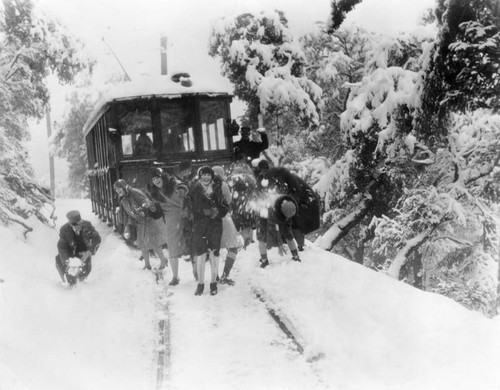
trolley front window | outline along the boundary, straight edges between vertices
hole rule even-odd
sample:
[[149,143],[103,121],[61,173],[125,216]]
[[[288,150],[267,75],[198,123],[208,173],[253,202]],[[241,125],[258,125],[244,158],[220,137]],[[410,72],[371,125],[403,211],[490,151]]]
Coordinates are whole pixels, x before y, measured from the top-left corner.
[[162,154],[186,152],[191,152],[195,150],[194,133],[194,128],[195,108],[192,100],[184,100],[182,101],[171,101],[163,102],[160,106],[160,116],[162,140]]
[[117,106],[117,115],[118,125],[121,135],[122,153],[124,157],[149,158],[154,158],[156,154],[153,142],[153,135],[152,116],[148,104],[139,104],[135,103],[123,103]]
[[203,138],[203,149],[206,151],[228,150],[228,141],[226,135],[226,130],[225,128],[227,115],[226,110],[226,102],[222,100],[217,100],[207,101],[204,100],[200,101],[201,119],[201,127]]

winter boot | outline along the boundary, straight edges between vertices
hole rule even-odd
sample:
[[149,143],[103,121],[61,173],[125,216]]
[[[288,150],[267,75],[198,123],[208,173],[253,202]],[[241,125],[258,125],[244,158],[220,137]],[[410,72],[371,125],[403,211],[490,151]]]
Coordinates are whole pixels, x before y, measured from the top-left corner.
[[226,284],[230,286],[234,286],[235,282],[226,275],[226,273],[223,273],[223,274],[220,281],[221,284]]
[[264,268],[268,266],[269,264],[269,262],[267,258],[261,258],[260,261],[261,265],[260,263],[260,268]]
[[200,296],[203,294],[204,290],[204,284],[199,284],[198,283],[197,288],[195,292],[195,295]]
[[292,260],[295,261],[301,262],[301,259],[300,258],[297,250],[293,250],[291,251],[292,255]]
[[212,296],[217,294],[218,292],[217,288],[217,284],[216,282],[214,283],[210,283],[210,295],[212,295]]

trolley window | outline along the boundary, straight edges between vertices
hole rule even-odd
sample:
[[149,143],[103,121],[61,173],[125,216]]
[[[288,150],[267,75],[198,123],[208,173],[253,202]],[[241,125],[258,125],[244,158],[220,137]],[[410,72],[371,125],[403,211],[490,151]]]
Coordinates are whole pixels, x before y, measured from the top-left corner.
[[117,116],[118,124],[121,134],[122,153],[124,157],[150,158],[154,158],[156,154],[153,144],[153,136],[152,117],[151,112],[147,104],[138,105],[136,102],[132,104],[122,103],[117,108]]
[[226,138],[225,123],[226,125],[226,105],[224,100],[216,100],[208,101],[202,100],[200,102],[201,126],[203,138],[203,149],[206,151],[227,150],[228,146],[228,142]]
[[195,110],[193,102],[184,100],[185,101],[173,101],[163,102],[160,106],[160,116],[162,140],[162,153],[169,153],[190,152],[195,150],[194,135],[194,126]]

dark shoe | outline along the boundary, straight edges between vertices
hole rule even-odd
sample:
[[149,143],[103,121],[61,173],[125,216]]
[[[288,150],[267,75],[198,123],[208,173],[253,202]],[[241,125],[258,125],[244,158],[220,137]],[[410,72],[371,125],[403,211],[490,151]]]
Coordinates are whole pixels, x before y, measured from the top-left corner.
[[212,296],[217,294],[218,292],[217,287],[217,283],[210,283],[210,295],[212,295]]
[[175,286],[179,284],[180,279],[178,278],[176,278],[174,277],[169,284],[171,286]]
[[269,263],[268,259],[260,259],[261,264],[260,267],[260,268],[264,268],[268,266],[269,264]]
[[224,274],[223,274],[220,280],[221,285],[222,284],[226,284],[230,286],[234,286],[235,282],[231,279],[230,279]]
[[298,251],[304,251],[304,247],[303,246],[299,246],[298,249]]
[[295,261],[301,262],[301,260],[299,256],[297,255],[295,256],[294,257],[293,255],[292,260]]
[[198,284],[195,292],[195,295],[200,296],[203,294],[204,288],[204,284]]
[[139,261],[143,261],[144,260],[144,256],[141,255],[138,259]]
[[159,270],[162,270],[168,266],[168,262],[163,263],[163,261],[159,268]]
[[145,266],[144,265],[143,270],[151,270],[151,266]]

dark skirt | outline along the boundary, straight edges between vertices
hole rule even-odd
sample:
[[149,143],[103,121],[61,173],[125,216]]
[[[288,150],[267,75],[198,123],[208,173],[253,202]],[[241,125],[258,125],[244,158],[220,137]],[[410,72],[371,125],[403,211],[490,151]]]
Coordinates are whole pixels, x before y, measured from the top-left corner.
[[222,233],[222,220],[218,218],[211,219],[210,217],[206,217],[194,221],[192,235],[192,253],[196,256],[202,255],[208,252],[209,249],[213,251],[216,256],[219,255]]

